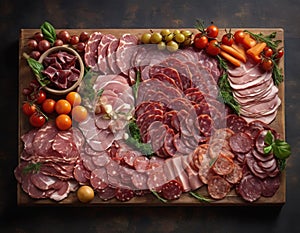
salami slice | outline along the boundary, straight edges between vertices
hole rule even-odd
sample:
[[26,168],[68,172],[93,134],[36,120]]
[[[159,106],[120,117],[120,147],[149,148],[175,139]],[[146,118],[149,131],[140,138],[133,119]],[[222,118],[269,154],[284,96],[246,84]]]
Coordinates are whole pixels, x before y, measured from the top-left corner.
[[262,193],[262,183],[260,179],[250,174],[245,176],[244,176],[241,181],[237,187],[237,190],[238,192],[244,200],[251,202],[253,202],[257,200],[261,197]]
[[236,133],[229,138],[229,146],[231,147],[232,151],[239,153],[245,153],[249,152],[252,148],[252,144],[253,144],[251,137],[247,134],[242,132],[237,132],[239,133]]
[[229,193],[231,185],[222,177],[217,175],[213,176],[212,175],[208,181],[208,192],[211,197],[215,199],[222,199]]
[[222,153],[220,153],[220,154],[217,158],[212,167],[213,171],[217,174],[220,175],[226,175],[230,174],[233,170],[234,168],[234,164],[232,160],[233,159],[231,159]]
[[234,131],[235,132],[240,132],[243,128],[247,126],[247,121],[245,120],[241,117],[237,115],[233,114],[228,114],[230,115],[227,115],[226,119],[227,127]]
[[107,174],[105,168],[99,168],[97,169],[96,169],[91,172],[91,176],[90,181],[93,188],[97,190],[100,189],[100,190],[106,188],[108,185]]
[[280,185],[280,176],[276,176],[272,178],[270,177],[267,178],[262,181],[262,196],[267,197],[272,197],[277,191]]
[[143,156],[139,156],[137,157],[136,157],[133,163],[133,165],[136,171],[141,172],[146,172],[144,171],[148,170],[149,166],[149,159],[147,157]]
[[181,184],[176,180],[172,180],[162,186],[162,196],[168,200],[173,200],[178,199],[181,195],[183,191],[183,188]]
[[162,167],[154,170],[149,173],[147,183],[149,190],[153,190],[157,192],[161,192],[163,184],[165,184],[167,180],[166,176],[165,176],[163,168]]
[[238,164],[234,163],[234,167],[231,173],[227,174],[224,178],[231,184],[237,184],[241,179],[243,175],[242,169]]
[[103,189],[99,190],[97,190],[97,193],[100,198],[105,201],[107,201],[115,197],[116,195],[117,190],[116,188],[109,185]]
[[137,188],[139,190],[144,190],[148,189],[147,183],[147,179],[148,177],[146,173],[139,173],[135,172],[131,177],[132,182],[136,189]]
[[118,188],[116,192],[116,195],[115,196],[117,200],[124,202],[131,200],[134,196],[134,191],[129,189]]

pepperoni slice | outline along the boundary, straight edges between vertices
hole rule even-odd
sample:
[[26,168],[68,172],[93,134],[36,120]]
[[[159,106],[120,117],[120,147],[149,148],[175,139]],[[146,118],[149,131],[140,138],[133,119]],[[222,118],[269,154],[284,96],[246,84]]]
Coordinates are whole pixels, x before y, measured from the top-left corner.
[[181,195],[183,191],[183,187],[182,187],[181,183],[180,183],[176,180],[172,180],[162,186],[162,196],[168,200],[173,200],[178,199]]
[[123,202],[131,200],[134,196],[134,191],[129,189],[119,188],[118,188],[116,192],[116,196],[115,194],[116,199]]
[[231,147],[232,151],[239,153],[245,153],[249,152],[252,148],[252,141],[251,137],[247,134],[242,132],[237,132],[239,133],[236,133],[229,138],[229,146]]
[[234,165],[233,160],[228,157],[222,153],[220,153],[220,154],[217,158],[212,167],[213,170],[216,174],[221,175],[226,175],[230,174],[233,170],[234,169]]
[[208,185],[208,192],[211,197],[215,199],[222,199],[229,193],[231,185],[222,177],[217,175],[213,175],[215,176],[211,176],[207,183]]

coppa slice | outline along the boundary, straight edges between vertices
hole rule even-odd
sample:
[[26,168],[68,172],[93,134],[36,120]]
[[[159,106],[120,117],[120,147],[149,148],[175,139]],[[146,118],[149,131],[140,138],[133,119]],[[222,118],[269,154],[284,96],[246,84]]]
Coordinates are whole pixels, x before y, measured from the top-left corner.
[[103,34],[99,32],[95,32],[91,34],[89,39],[85,47],[85,54],[84,56],[85,64],[89,67],[94,71],[98,71],[99,69],[97,63],[98,57],[98,46],[103,36]]

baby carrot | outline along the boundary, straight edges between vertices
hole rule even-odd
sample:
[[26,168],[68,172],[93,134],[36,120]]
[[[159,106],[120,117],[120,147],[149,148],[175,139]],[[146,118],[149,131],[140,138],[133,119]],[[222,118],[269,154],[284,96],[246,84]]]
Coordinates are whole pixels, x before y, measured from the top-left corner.
[[226,52],[222,50],[221,49],[220,54],[221,56],[235,66],[239,67],[241,65],[239,60],[232,56]]
[[241,61],[245,63],[247,59],[246,60],[246,56],[241,53],[237,50],[231,46],[226,45],[222,44],[223,45],[220,45],[221,50],[222,50],[236,58]]

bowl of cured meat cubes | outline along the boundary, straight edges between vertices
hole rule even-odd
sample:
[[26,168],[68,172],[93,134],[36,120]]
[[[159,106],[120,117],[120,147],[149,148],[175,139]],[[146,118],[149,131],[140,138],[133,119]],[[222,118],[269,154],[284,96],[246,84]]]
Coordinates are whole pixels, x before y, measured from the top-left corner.
[[[83,78],[84,74],[84,64],[81,57],[75,50],[70,47],[66,46],[57,46],[51,48],[42,54],[39,59],[39,63],[43,65],[44,69],[41,71],[43,78],[42,82],[46,83],[44,89],[48,92],[57,95],[63,95],[77,88],[81,82]],[[37,76],[38,80],[41,77]]]

